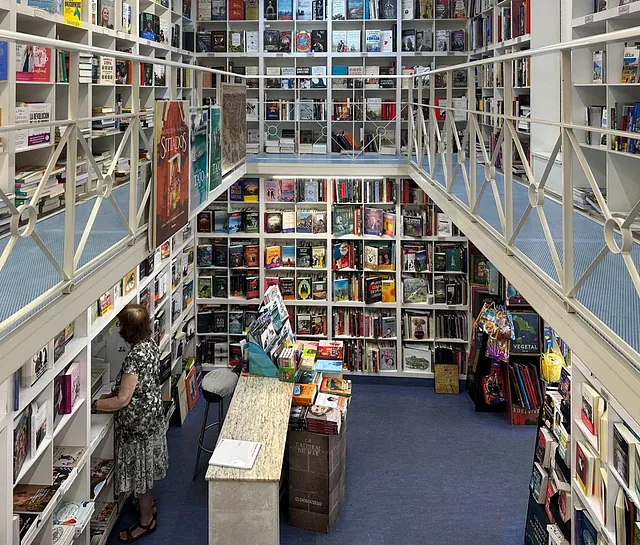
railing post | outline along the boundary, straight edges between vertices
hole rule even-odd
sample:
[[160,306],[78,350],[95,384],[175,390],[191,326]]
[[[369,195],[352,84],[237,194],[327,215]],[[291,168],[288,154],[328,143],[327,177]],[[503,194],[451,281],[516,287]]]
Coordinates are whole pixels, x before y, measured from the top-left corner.
[[504,188],[504,207],[505,225],[504,229],[505,247],[507,255],[514,255],[509,243],[513,232],[513,136],[511,130],[512,127],[517,127],[517,123],[507,119],[505,116],[512,115],[518,116],[517,112],[513,113],[513,60],[503,62],[504,105],[503,120],[503,128],[504,132],[503,141],[503,166]]
[[[563,217],[562,238],[563,256],[562,275],[560,281],[564,295],[568,296],[573,287],[575,281],[574,274],[574,257],[573,194],[573,154],[571,150],[571,145],[568,133],[571,129],[565,126],[572,123],[573,103],[572,99],[571,50],[566,50],[561,53],[561,83],[560,87],[561,97],[562,162],[562,211]],[[567,305],[567,311],[571,308]]]
[[[446,164],[445,185],[449,199],[451,199],[451,190],[453,186],[453,150],[454,140],[452,132],[456,130],[455,119],[453,109],[451,109],[445,112],[445,122],[442,126],[446,136],[445,141]],[[453,108],[453,69],[447,72],[447,86],[446,90],[447,98],[446,104],[448,108]]]
[[[471,116],[477,117],[469,112],[467,116],[467,122],[469,133],[468,143],[469,149],[469,206],[470,212],[475,209],[475,204],[477,192],[476,186],[477,182],[477,141],[478,135],[476,129],[476,124],[471,121]],[[477,110],[475,87],[475,68],[470,66],[467,70],[467,102],[468,110]],[[471,213],[471,221],[475,223],[475,214]]]
[[423,117],[422,110],[423,96],[424,76],[417,79],[418,84],[417,93],[417,107],[414,107],[416,124],[414,128],[418,132],[416,141],[418,148],[416,151],[417,160],[421,162],[423,155],[424,137],[422,129],[422,124],[419,120]]
[[132,61],[132,77],[131,112],[134,117],[129,118],[129,123],[131,127],[130,138],[130,187],[129,210],[129,225],[132,232],[136,233],[139,226],[137,220],[138,201],[139,163],[139,151],[140,109],[139,87],[140,83],[140,61]]
[[436,130],[437,118],[435,108],[435,78],[432,74],[429,79],[429,106],[428,104],[429,111],[428,120],[429,142],[428,140],[429,148],[429,160],[430,170],[429,174],[433,177],[435,173],[435,168],[436,138]]
[[407,151],[408,159],[410,162],[413,150],[413,140],[415,127],[414,118],[414,83],[416,80],[415,76],[409,79],[408,98],[408,120]]
[[79,100],[79,51],[70,51],[69,66],[69,88],[68,114],[71,130],[67,144],[66,180],[64,193],[65,201],[64,228],[63,257],[63,269],[68,278],[72,281],[75,275],[74,259],[75,255],[75,227],[76,193],[77,139],[78,129],[77,125]]

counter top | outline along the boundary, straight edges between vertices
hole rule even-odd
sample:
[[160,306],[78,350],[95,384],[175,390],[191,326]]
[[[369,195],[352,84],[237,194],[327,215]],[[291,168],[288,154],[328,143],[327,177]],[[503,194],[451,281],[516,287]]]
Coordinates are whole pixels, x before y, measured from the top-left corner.
[[261,442],[262,444],[252,469],[248,470],[209,465],[206,475],[207,481],[276,481],[280,479],[288,428],[288,424],[294,384],[283,382],[274,378],[244,376],[239,379],[219,438]]

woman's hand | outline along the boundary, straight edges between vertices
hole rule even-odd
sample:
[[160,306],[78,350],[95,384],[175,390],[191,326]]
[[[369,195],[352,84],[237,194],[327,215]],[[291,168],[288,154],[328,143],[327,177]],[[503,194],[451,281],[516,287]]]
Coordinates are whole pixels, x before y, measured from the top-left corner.
[[129,404],[136,387],[138,378],[137,375],[126,373],[122,376],[119,390],[117,394],[110,397],[97,400],[96,405],[96,409],[101,412],[114,412],[124,408]]

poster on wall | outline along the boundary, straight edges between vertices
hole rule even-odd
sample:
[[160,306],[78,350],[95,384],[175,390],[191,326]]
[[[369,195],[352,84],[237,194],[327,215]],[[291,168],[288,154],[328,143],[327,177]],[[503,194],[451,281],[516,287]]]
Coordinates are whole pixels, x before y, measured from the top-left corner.
[[189,212],[189,176],[190,168],[189,145],[189,126],[187,117],[188,105],[186,101],[156,101],[154,107],[154,144],[155,148],[154,159],[154,171],[155,175],[153,199],[153,247],[158,247],[187,224]]
[[208,184],[208,109],[199,109],[192,112],[190,117],[191,169],[190,192],[190,211],[192,212],[205,202],[207,198],[209,189]]
[[223,176],[246,159],[246,89],[245,85],[226,83],[222,83],[222,98],[221,102],[222,114],[222,128],[221,132],[222,156],[222,174]]
[[221,108],[216,105],[210,106],[209,115],[210,122],[209,125],[210,129],[209,140],[209,192],[222,184],[222,169],[221,146]]

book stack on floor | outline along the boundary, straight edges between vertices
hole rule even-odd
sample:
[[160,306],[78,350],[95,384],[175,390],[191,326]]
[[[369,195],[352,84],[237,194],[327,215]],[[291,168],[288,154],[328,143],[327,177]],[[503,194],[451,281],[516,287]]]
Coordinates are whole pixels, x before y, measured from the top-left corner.
[[321,532],[329,532],[335,523],[345,496],[346,434],[346,415],[351,396],[351,382],[340,377],[345,353],[343,343],[339,341],[305,342],[299,368],[296,374],[287,445],[289,468],[289,521],[291,525]]

